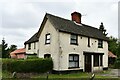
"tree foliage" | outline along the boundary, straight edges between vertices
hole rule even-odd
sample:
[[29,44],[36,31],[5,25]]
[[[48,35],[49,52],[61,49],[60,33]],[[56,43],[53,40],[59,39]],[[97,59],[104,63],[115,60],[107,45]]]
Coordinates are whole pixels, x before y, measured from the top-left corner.
[[3,56],[1,55],[2,53],[2,44],[0,44],[0,58]]
[[117,38],[115,38],[111,36],[109,39],[108,46],[108,50],[114,53],[115,54],[117,54],[117,50],[118,46],[117,42]]
[[111,36],[109,39],[108,46],[108,50],[112,52],[119,57],[120,57],[120,41],[118,41],[118,39]]
[[8,45],[5,41],[5,39],[2,40],[1,48],[2,58],[8,58],[9,57],[9,53],[17,49],[17,46],[15,45],[11,45],[9,48]]
[[120,41],[118,42],[117,53],[118,57],[120,57]]
[[9,53],[17,49],[17,46],[15,45],[11,45],[8,49]]
[[8,56],[8,48],[7,50],[8,45],[3,38],[2,43],[2,58],[7,58]]

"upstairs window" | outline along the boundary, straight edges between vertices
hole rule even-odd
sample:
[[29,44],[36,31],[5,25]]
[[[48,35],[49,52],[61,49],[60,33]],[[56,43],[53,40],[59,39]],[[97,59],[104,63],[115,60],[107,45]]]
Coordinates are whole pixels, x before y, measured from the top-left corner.
[[50,44],[50,37],[51,39],[50,34],[51,33],[47,34],[46,33],[45,40],[45,44]]
[[98,48],[103,48],[103,40],[98,40]]
[[79,66],[79,55],[75,54],[69,54],[69,68],[78,68]]
[[90,37],[88,37],[88,47],[90,47]]
[[72,44],[77,45],[78,43],[78,35],[72,34],[71,35],[70,44]]
[[31,48],[31,43],[29,43],[28,46],[28,50],[32,49]]

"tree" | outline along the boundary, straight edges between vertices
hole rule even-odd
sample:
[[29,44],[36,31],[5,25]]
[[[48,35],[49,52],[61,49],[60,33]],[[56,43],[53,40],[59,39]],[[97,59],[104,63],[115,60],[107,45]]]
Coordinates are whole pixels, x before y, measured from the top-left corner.
[[0,44],[0,59],[2,56],[2,44]]
[[120,57],[120,41],[118,42],[117,53],[118,57]]
[[17,46],[15,45],[11,45],[8,49],[9,53],[17,49]]
[[7,58],[8,56],[8,50],[7,49],[8,45],[5,41],[3,37],[2,44],[2,58]]
[[7,43],[6,43],[4,38],[3,38],[1,46],[2,48],[1,52],[2,54],[2,58],[9,58],[9,54],[13,51],[17,49],[17,46],[15,45],[11,45],[9,48]]
[[108,46],[108,50],[112,52],[117,55],[118,43],[117,44],[118,39],[111,36],[109,39]]

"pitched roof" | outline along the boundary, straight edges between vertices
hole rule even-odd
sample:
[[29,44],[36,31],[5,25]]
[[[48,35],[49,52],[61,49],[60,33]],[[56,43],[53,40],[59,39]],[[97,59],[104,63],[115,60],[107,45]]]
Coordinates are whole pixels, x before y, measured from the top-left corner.
[[33,42],[37,42],[39,39],[39,37],[37,37],[38,32],[34,34],[29,40],[24,43],[24,44],[28,44]]
[[22,48],[18,49],[10,53],[10,55],[21,54],[21,53],[25,53],[25,48]]
[[95,38],[104,40],[108,40],[108,38],[102,33],[103,32],[98,29],[88,25],[84,24],[80,23],[82,24],[78,24],[71,20],[69,20],[56,16],[46,13],[47,18],[48,18],[55,28],[59,30],[60,31],[71,33],[72,33],[84,36]]
[[108,57],[117,58],[116,54],[115,56],[111,51],[108,51]]
[[47,19],[49,19],[52,24],[55,28],[56,29],[60,31],[70,33],[77,34],[83,36],[87,36],[88,37],[100,39],[108,41],[108,38],[102,33],[103,32],[98,29],[88,25],[84,24],[80,23],[82,24],[78,24],[71,20],[65,19],[48,13],[47,12],[44,18],[40,28],[38,32],[35,34],[27,41],[24,43],[26,44],[34,42],[36,42],[40,39],[38,39],[42,30]]

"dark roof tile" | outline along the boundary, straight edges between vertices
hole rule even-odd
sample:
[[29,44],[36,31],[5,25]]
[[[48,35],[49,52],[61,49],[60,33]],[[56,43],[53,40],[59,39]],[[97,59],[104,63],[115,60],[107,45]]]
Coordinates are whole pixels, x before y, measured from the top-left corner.
[[[94,38],[100,39],[108,41],[108,38],[98,29],[88,25],[84,24],[81,23],[81,24],[76,23],[73,21],[66,19],[53,15],[46,13],[45,17],[49,19],[52,24],[55,28],[56,29],[63,32],[71,33],[80,35],[89,37]],[[39,34],[38,33],[40,30],[36,33],[27,41],[24,43],[26,44],[34,42],[37,42],[39,39]]]
[[37,36],[38,32],[34,34],[29,40],[24,43],[25,44],[33,43],[34,42],[38,42],[39,40],[39,38]]
[[91,26],[87,25],[81,23],[81,24],[76,23],[73,21],[69,20],[59,17],[52,15],[47,13],[47,15],[46,13],[47,17],[56,29],[60,30],[60,31],[72,33],[77,34],[84,36],[95,38],[104,40],[108,40],[108,38],[98,29]]

